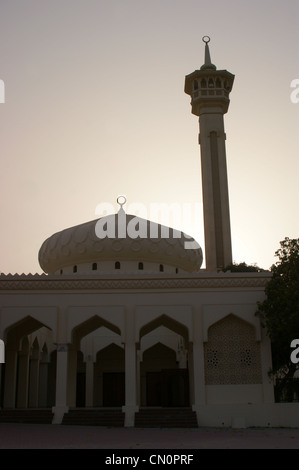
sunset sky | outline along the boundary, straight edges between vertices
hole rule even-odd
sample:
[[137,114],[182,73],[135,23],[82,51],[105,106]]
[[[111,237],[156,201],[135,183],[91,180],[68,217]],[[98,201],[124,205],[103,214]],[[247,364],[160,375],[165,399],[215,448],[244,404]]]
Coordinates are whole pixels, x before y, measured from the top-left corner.
[[291,81],[299,78],[299,0],[215,0],[211,2],[198,0],[0,0],[0,78],[5,84],[5,103],[0,105],[0,208],[1,222],[0,271],[4,273],[41,273],[37,258],[39,249],[44,240],[57,231],[97,218],[96,209],[101,202],[112,203],[117,211],[116,196],[126,194],[127,204],[141,203],[149,208],[151,203],[188,204],[197,209],[190,223],[175,227],[193,236],[204,248],[200,159],[198,140],[198,118],[191,114],[190,97],[184,93],[184,76],[201,67],[204,59],[202,36],[209,35],[212,62],[220,69],[226,69],[235,75],[229,110],[225,120],[233,257],[235,262],[256,263],[267,270],[275,260],[274,255],[284,237],[299,237],[299,103],[291,103]]

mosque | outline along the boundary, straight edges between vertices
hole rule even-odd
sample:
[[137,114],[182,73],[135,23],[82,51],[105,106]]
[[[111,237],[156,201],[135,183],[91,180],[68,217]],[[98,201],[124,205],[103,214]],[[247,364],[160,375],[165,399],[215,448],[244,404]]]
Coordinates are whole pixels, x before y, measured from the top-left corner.
[[[271,365],[271,347],[269,339],[255,314],[257,303],[265,298],[264,289],[271,276],[270,272],[234,273],[222,270],[232,263],[232,254],[224,122],[224,115],[228,110],[234,77],[228,70],[218,70],[210,59],[209,38],[205,36],[205,59],[201,67],[185,77],[185,91],[191,98],[192,114],[199,116],[206,268],[202,269],[203,251],[195,241],[191,249],[186,249],[187,235],[168,229],[168,237],[163,236],[166,227],[125,213],[122,206],[118,213],[62,230],[49,237],[39,249],[39,263],[45,274],[0,275],[0,337],[5,343],[5,362],[0,365],[0,421],[137,427],[256,426],[297,426],[296,415],[299,405],[294,403],[275,403],[273,385],[267,376]],[[134,238],[122,234],[129,224],[151,226],[155,235]],[[97,231],[99,222],[102,228],[111,224],[118,229],[115,237],[99,237]]]

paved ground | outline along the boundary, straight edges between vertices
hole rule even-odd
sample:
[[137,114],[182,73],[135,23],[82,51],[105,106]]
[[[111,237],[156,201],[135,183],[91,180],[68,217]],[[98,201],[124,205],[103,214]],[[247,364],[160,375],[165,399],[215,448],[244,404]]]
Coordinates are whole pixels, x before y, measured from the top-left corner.
[[0,449],[175,449],[179,450],[188,449],[299,449],[299,428],[294,429],[278,428],[273,429],[269,428],[232,429],[205,428],[189,429],[160,429],[106,428],[87,426],[67,426],[23,424],[6,424],[0,423]]

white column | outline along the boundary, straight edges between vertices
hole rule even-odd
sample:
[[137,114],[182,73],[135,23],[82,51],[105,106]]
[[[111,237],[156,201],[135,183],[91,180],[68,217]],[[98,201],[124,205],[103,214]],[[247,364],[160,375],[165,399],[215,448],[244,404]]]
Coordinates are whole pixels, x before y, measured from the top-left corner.
[[71,345],[69,345],[68,350],[68,401],[68,405],[71,407],[76,407],[76,399],[77,377],[77,350]]
[[126,313],[125,330],[125,406],[122,408],[125,413],[125,427],[133,427],[134,425],[135,412],[139,410],[137,403],[137,385],[136,362],[136,353],[135,330],[135,314],[133,309],[128,309]]
[[93,357],[90,355],[88,355],[86,361],[86,399],[85,406],[88,407],[93,407],[93,400],[94,380],[94,366]]
[[193,374],[193,384],[194,396],[193,394],[194,401],[192,407],[193,411],[195,411],[197,415],[197,421],[200,425],[200,407],[206,404],[205,378],[204,361],[204,351],[203,336],[202,315],[201,308],[197,308],[193,313],[194,317],[193,326],[194,324],[194,332],[192,352]]
[[187,350],[183,348],[182,347],[179,351],[178,356],[178,360],[179,364],[178,365],[179,369],[185,369],[187,365]]
[[5,352],[5,362],[6,360],[4,383],[4,393],[3,408],[15,408],[16,390],[16,385],[17,363],[17,349],[9,349],[7,348]]
[[29,395],[28,406],[31,407],[38,407],[38,402],[39,380],[39,351],[37,350],[38,351],[33,351],[30,363],[30,367],[29,388]]
[[56,400],[55,405],[52,409],[54,414],[53,424],[61,424],[64,413],[68,412],[69,408],[67,404],[67,389],[68,367],[68,344],[57,344],[57,357],[56,380]]

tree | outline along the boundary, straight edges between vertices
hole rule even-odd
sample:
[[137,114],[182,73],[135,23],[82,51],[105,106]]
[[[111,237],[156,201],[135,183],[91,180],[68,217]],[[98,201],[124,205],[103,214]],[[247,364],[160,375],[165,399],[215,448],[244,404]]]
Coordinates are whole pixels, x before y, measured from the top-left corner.
[[258,267],[256,264],[252,265],[248,265],[244,262],[240,262],[242,263],[234,263],[230,265],[223,269],[224,272],[228,271],[235,272],[261,272],[265,271],[263,269]]
[[280,379],[277,383],[279,382],[281,390],[286,387],[288,379],[292,379],[299,365],[291,361],[291,344],[292,340],[299,338],[299,239],[290,239],[286,237],[280,244],[280,248],[274,253],[280,260],[271,267],[272,277],[265,289],[266,299],[262,302],[258,304],[258,309],[256,314],[261,320],[262,326],[266,328],[267,333],[270,338],[272,346],[272,356],[273,368],[270,374],[275,379]]

